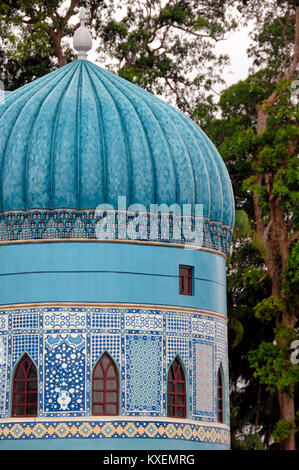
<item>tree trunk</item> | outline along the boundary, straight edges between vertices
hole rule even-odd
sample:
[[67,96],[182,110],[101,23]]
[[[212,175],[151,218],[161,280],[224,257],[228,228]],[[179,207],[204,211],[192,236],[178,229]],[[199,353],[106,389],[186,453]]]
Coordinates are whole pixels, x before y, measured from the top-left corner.
[[53,43],[54,51],[56,58],[57,56],[58,66],[61,67],[67,64],[67,62],[62,49],[62,38],[64,35],[64,31],[61,31],[57,32],[52,29],[48,29],[48,33]]
[[[285,276],[290,245],[288,238],[288,230],[283,215],[280,198],[273,196],[272,191],[271,183],[269,175],[265,175],[263,181],[261,175],[257,173],[255,183],[260,187],[265,184],[268,196],[269,204],[269,217],[270,221],[267,227],[265,227],[259,193],[254,194],[253,198],[256,226],[257,233],[265,240],[266,250],[265,262],[272,285],[272,295],[281,300],[281,286]],[[267,130],[268,113],[268,107],[274,105],[280,96],[281,92],[275,92],[257,108],[257,132],[260,137]],[[278,398],[280,413],[280,420],[295,420],[294,395],[291,396],[280,390],[278,393]],[[299,8],[296,9],[296,25],[295,42],[294,59],[287,78],[291,79],[298,65],[299,57]],[[288,311],[287,305],[282,315],[278,320],[289,326],[294,327],[296,319],[294,314]],[[282,450],[295,450],[295,440],[294,435],[291,435],[281,443]],[[257,159],[256,163],[258,163],[258,154]]]
[[67,61],[63,53],[61,43],[61,38],[58,38],[56,44],[54,44],[55,50],[55,54],[57,58],[58,62],[58,66],[61,67],[67,64]]
[[[281,419],[290,420],[290,419],[294,420],[295,411],[294,404],[294,400],[293,395],[291,396],[286,395],[283,391],[278,391],[278,398],[280,409],[280,413]],[[290,434],[286,439],[281,442],[281,446],[282,450],[295,450],[295,438],[294,434]]]
[[75,9],[80,4],[79,0],[71,0],[69,8],[64,17],[60,17],[57,13],[54,18],[54,26],[48,29],[48,34],[51,39],[53,43],[55,56],[57,57],[58,62],[58,66],[61,67],[67,64],[67,61],[63,53],[62,46],[62,40],[65,36],[65,29],[70,19],[74,13]]
[[[285,275],[289,250],[287,228],[284,222],[279,198],[275,199],[272,194],[270,184],[266,184],[269,201],[269,213],[270,221],[268,225],[270,229],[265,228],[261,207],[259,199],[259,195],[255,194],[254,201],[254,207],[257,233],[264,238],[266,246],[266,251],[265,262],[272,286],[271,289],[271,294],[281,300],[281,283]],[[278,391],[278,400],[280,412],[280,420],[295,420],[294,396],[289,396],[283,391]],[[286,309],[277,320],[277,327],[281,320],[288,326],[295,327],[295,316]],[[291,435],[281,443],[282,450],[295,450],[295,440],[294,435]],[[262,134],[262,129],[267,123],[266,108],[264,108],[265,114],[259,113],[261,120],[259,123],[259,130]],[[262,185],[262,178],[256,177],[256,184]]]

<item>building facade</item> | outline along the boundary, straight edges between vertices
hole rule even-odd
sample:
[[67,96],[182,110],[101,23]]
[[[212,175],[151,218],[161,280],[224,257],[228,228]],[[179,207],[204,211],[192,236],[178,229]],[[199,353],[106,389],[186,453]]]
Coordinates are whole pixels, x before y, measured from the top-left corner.
[[176,109],[134,85],[82,58],[9,94],[0,106],[0,155],[1,159],[0,228],[0,449],[228,449],[230,445],[226,293],[226,258],[234,222],[234,200],[230,181],[225,165],[213,144],[197,125]]

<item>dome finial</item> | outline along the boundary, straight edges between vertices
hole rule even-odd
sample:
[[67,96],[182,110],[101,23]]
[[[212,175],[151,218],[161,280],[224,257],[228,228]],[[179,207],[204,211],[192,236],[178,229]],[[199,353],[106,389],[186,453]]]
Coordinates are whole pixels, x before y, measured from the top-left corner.
[[85,23],[87,19],[87,16],[86,11],[84,7],[81,7],[80,10],[79,16],[80,18],[81,26],[85,27]]
[[81,6],[80,13],[80,26],[75,33],[73,40],[73,46],[78,52],[78,60],[86,60],[88,55],[87,53],[92,47],[92,38],[90,33],[86,27],[87,14],[85,8]]

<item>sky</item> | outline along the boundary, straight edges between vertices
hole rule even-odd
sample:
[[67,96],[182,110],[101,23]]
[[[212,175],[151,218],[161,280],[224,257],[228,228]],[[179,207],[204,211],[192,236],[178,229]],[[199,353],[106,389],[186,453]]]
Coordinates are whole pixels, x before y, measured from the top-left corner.
[[224,71],[224,75],[223,76],[228,86],[232,85],[240,80],[246,79],[251,63],[250,59],[247,56],[247,50],[250,44],[250,39],[249,35],[250,31],[250,27],[248,27],[235,32],[227,39],[218,43],[215,47],[219,53],[225,53],[229,55],[231,63]]

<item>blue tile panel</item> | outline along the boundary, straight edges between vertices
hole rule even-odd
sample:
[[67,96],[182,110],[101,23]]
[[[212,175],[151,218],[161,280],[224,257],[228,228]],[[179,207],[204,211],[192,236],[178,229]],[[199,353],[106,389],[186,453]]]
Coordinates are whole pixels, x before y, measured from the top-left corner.
[[0,211],[67,208],[76,209],[95,209],[100,203],[107,203],[116,208],[118,196],[126,196],[128,205],[140,203],[148,209],[150,204],[192,204],[203,204],[204,216],[209,221],[232,228],[234,221],[234,202],[230,179],[224,164],[214,145],[194,122],[171,106],[133,84],[87,61],[75,61],[7,95],[0,107]]
[[[4,309],[0,310],[0,418],[7,418],[11,416],[11,394],[13,374],[18,361],[26,351],[30,356],[38,368],[39,391],[38,417],[86,417],[91,415],[91,393],[92,371],[95,364],[106,350],[116,363],[119,370],[120,382],[120,416],[166,417],[167,412],[167,375],[169,366],[175,357],[179,356],[185,370],[187,394],[187,418],[195,421],[217,423],[217,372],[221,366],[224,380],[225,425],[229,427],[229,408],[226,321],[224,317],[189,311],[111,306],[45,306],[41,306]],[[22,316],[22,329],[18,324]]]

